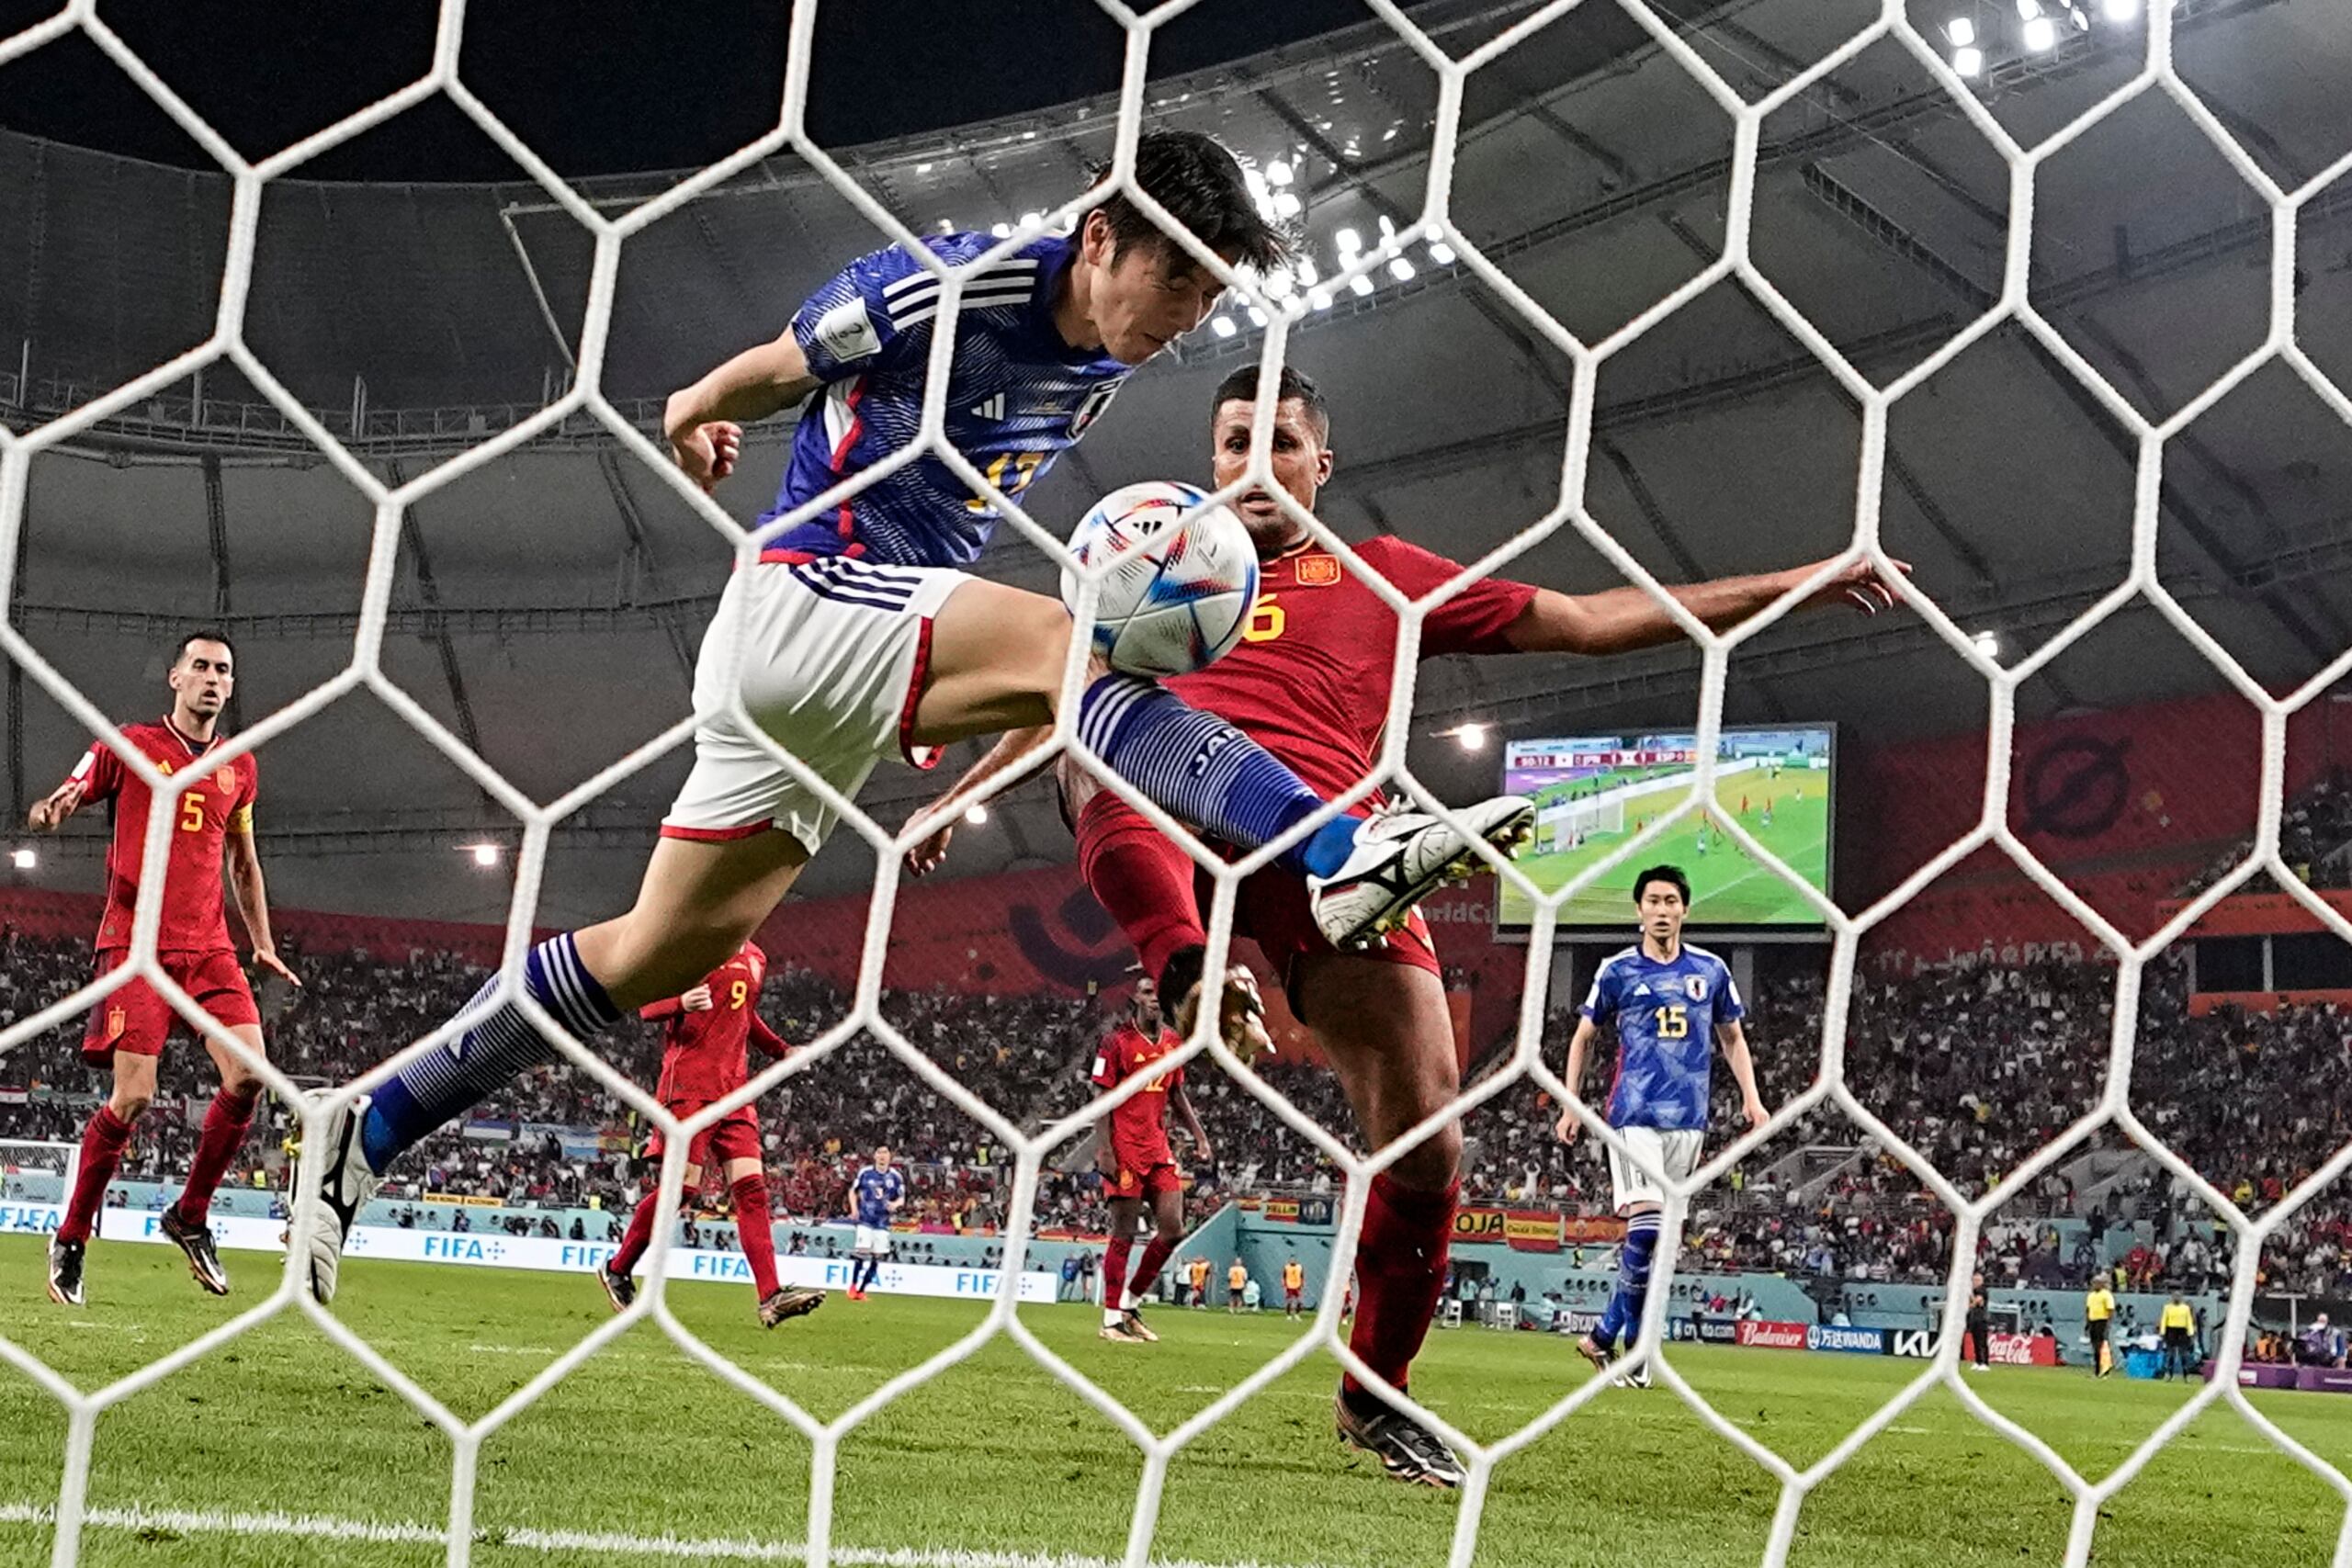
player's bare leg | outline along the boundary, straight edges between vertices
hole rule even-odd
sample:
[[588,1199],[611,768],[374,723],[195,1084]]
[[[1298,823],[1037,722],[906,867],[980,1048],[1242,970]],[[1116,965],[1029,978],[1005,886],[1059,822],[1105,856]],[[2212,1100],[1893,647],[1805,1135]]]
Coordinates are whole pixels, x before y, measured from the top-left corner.
[[[1097,660],[1091,664],[1073,719],[1078,729],[1106,764],[1178,817],[1222,841],[1251,849],[1281,835],[1324,804],[1283,764],[1225,721],[1195,709],[1151,682],[1110,671]],[[1074,626],[1058,600],[974,580],[959,586],[934,616],[928,678],[914,712],[913,737],[922,744],[940,745],[982,734],[1030,730],[1054,722]],[[1462,808],[1467,834],[1427,814],[1401,807],[1329,823],[1277,859],[1306,881],[1317,922],[1335,946],[1359,945],[1402,923],[1416,903],[1443,883],[1484,869],[1470,838],[1479,838],[1510,854],[1532,834],[1533,805],[1519,796],[1504,796]]]
[[[1453,1100],[1460,1089],[1452,1020],[1440,977],[1425,969],[1335,952],[1301,958],[1298,988],[1303,1010],[1351,1106],[1365,1146],[1380,1149]],[[1397,1388],[1406,1388],[1411,1362],[1425,1339],[1442,1290],[1450,1244],[1463,1135],[1457,1120],[1444,1124],[1373,1181],[1359,1246],[1355,1272],[1363,1290],[1349,1346],[1374,1372]],[[1374,1455],[1392,1477],[1426,1485],[1459,1486],[1466,1473],[1443,1439],[1350,1378],[1343,1379],[1335,1411],[1342,1440]]]
[[1125,1325],[1131,1336],[1146,1342],[1157,1342],[1159,1337],[1145,1323],[1140,1305],[1142,1291],[1157,1279],[1182,1239],[1184,1225],[1182,1190],[1164,1188],[1151,1194],[1155,1234],[1136,1263],[1125,1292]]
[[211,1198],[231,1160],[243,1143],[264,1087],[251,1062],[266,1058],[265,1042],[258,1025],[238,1023],[226,1031],[250,1057],[207,1036],[205,1045],[220,1074],[220,1087],[207,1111],[186,1184],[177,1201],[164,1212],[157,1225],[163,1235],[181,1249],[198,1285],[211,1294],[226,1295],[231,1288],[208,1221]]

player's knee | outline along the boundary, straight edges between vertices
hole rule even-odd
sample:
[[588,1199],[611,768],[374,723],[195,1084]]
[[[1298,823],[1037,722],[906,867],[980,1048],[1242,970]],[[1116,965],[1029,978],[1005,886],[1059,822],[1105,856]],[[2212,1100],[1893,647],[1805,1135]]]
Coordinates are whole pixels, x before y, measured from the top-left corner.
[[136,1121],[143,1115],[152,1102],[152,1090],[117,1089],[109,1099],[109,1107],[119,1120],[128,1122]]
[[1403,1186],[1415,1190],[1437,1191],[1453,1183],[1458,1172],[1463,1147],[1463,1138],[1458,1122],[1450,1122],[1438,1129],[1388,1168],[1393,1179]]

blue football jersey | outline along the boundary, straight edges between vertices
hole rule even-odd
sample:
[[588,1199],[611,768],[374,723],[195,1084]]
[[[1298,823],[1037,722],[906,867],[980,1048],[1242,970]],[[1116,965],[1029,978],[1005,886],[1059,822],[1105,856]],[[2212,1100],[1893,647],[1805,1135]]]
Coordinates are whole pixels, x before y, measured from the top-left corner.
[[1707,1124],[1714,1028],[1744,1017],[1744,1009],[1726,964],[1711,952],[1686,944],[1671,963],[1653,961],[1637,943],[1611,956],[1601,964],[1581,1012],[1599,1026],[1615,1022],[1618,1039],[1617,1066],[1604,1111],[1608,1124],[1670,1130],[1703,1129]]
[[886,1228],[889,1223],[890,1204],[904,1196],[904,1179],[896,1166],[885,1171],[868,1165],[858,1172],[852,1184],[855,1224],[871,1228]]
[[[1048,235],[967,280],[949,369],[943,423],[947,440],[1004,494],[1016,499],[1099,417],[1134,368],[1097,349],[1075,349],[1065,344],[1052,318],[1056,291],[1077,252],[1073,239]],[[827,384],[800,421],[775,502],[760,519],[767,524],[917,439],[944,284],[910,254],[896,246],[860,257],[811,297],[792,320],[792,329],[812,372]],[[1001,515],[933,454],[926,453],[832,510],[770,540],[763,559],[842,555],[899,566],[965,567],[978,558]],[[985,234],[957,233],[924,241],[931,253],[949,264],[969,263],[998,243]]]

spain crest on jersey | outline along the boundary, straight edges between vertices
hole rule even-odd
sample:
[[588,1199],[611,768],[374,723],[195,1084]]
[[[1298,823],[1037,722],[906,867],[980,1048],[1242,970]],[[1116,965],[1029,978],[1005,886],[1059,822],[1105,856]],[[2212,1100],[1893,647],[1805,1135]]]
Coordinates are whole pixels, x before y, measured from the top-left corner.
[[219,788],[225,792],[234,790],[237,783],[236,774],[232,765],[223,765],[216,773],[214,782]]
[[1685,977],[1684,987],[1688,997],[1694,1001],[1704,1001],[1707,994],[1707,981],[1702,977],[1695,975]]
[[1328,586],[1337,584],[1341,579],[1340,562],[1329,554],[1317,552],[1300,557],[1295,563],[1295,575],[1296,583],[1302,587]]

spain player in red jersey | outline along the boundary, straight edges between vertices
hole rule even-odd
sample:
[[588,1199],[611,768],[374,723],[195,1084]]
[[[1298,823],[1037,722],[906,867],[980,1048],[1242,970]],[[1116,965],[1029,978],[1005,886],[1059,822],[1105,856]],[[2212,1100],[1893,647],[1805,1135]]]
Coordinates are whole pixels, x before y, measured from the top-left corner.
[[[1168,1136],[1166,1120],[1171,1105],[1183,1121],[1200,1161],[1213,1157],[1208,1136],[1183,1089],[1182,1067],[1169,1069],[1110,1111],[1098,1147],[1098,1163],[1107,1180],[1112,1219],[1103,1264],[1103,1338],[1128,1343],[1155,1341],[1158,1336],[1144,1324],[1138,1305],[1139,1293],[1157,1279],[1183,1235],[1182,1182]],[[1181,1046],[1181,1037],[1164,1026],[1156,982],[1148,975],[1137,981],[1128,1016],[1106,1037],[1092,1064],[1091,1081],[1098,1089],[1114,1089]],[[1150,1203],[1156,1232],[1129,1275],[1129,1254],[1145,1203]]]
[[[768,961],[762,948],[747,941],[735,955],[682,996],[645,1005],[639,1016],[665,1023],[664,1058],[655,1097],[666,1110],[683,1119],[742,1087],[749,1077],[748,1048],[754,1045],[772,1059],[785,1057],[790,1047],[758,1017],[755,1007]],[[752,1105],[746,1102],[694,1135],[684,1172],[681,1205],[690,1205],[716,1159],[723,1164],[742,1250],[753,1278],[759,1319],[765,1327],[814,1310],[825,1300],[821,1290],[782,1286],[777,1279],[769,1191],[764,1176],[757,1119]],[[634,1271],[662,1217],[658,1186],[638,1204],[618,1249],[597,1273],[615,1311],[625,1310],[635,1299]],[[664,1147],[658,1131],[648,1145],[648,1157],[659,1160]]]
[[[1398,621],[1385,603],[1265,492],[1235,502],[1261,556],[1261,591],[1245,642],[1213,666],[1167,683],[1191,705],[1232,722],[1329,799],[1371,773],[1392,694]],[[1367,1145],[1377,1149],[1452,1102],[1461,1089],[1453,1028],[1431,939],[1420,916],[1366,949],[1337,951],[1312,925],[1300,880],[1270,866],[1240,886],[1235,932],[1254,940],[1339,1077]],[[1403,1391],[1446,1277],[1462,1138],[1458,1123],[1448,1124],[1372,1180],[1355,1266],[1361,1294],[1349,1347],[1384,1382]],[[1165,995],[1184,995],[1198,980],[1205,938],[1193,863],[1180,848],[1085,774],[1066,767],[1059,773],[1087,884],[1126,931]],[[1637,587],[1576,596],[1491,578],[1474,581],[1423,619],[1419,655],[1544,652],[1601,655],[1669,643],[1684,635],[1662,607]],[[1402,1480],[1457,1486],[1465,1472],[1442,1439],[1348,1374],[1335,1407],[1340,1435]],[[1287,496],[1310,513],[1334,468],[1329,412],[1311,379],[1286,367],[1280,375],[1271,450],[1272,476]],[[1668,591],[1704,625],[1728,628],[1768,606],[1818,568],[1671,587]],[[1212,402],[1213,486],[1235,484],[1247,469],[1259,371],[1250,366],[1226,378]],[[1408,597],[1420,597],[1460,576],[1461,566],[1390,536],[1357,545],[1363,561]],[[1878,612],[1894,596],[1865,562],[1829,580],[1808,603]],[[1046,736],[1035,730],[1010,734],[950,792],[950,800],[1012,764]],[[944,831],[916,847],[910,863],[927,871],[945,851]]]
[[[212,775],[181,792],[170,839],[157,946],[162,970],[258,1062],[266,1054],[255,1002],[228,931],[222,891],[223,858],[257,964],[299,985],[275,950],[253,822],[258,769],[250,752],[214,765],[206,760],[220,743],[219,721],[234,688],[234,653],[226,637],[204,632],[184,637],[167,676],[172,710],[158,721],[123,726],[119,737],[166,774],[210,769]],[[48,1293],[62,1304],[83,1305],[85,1255],[107,1190],[137,1122],[154,1098],[160,1054],[177,1020],[164,998],[145,980],[134,978],[96,1003],[86,1028],[82,1055],[95,1067],[112,1068],[112,1093],[85,1123],[75,1184],[49,1252]],[[105,742],[96,742],[58,788],[29,810],[29,827],[53,831],[82,807],[105,801],[112,818],[107,901],[97,937],[96,973],[105,976],[127,963],[152,801],[151,790]],[[207,1039],[221,1084],[209,1106],[185,1186],[158,1226],[185,1253],[197,1283],[213,1294],[226,1294],[230,1286],[208,1223],[211,1197],[248,1130],[263,1086],[246,1059]]]

